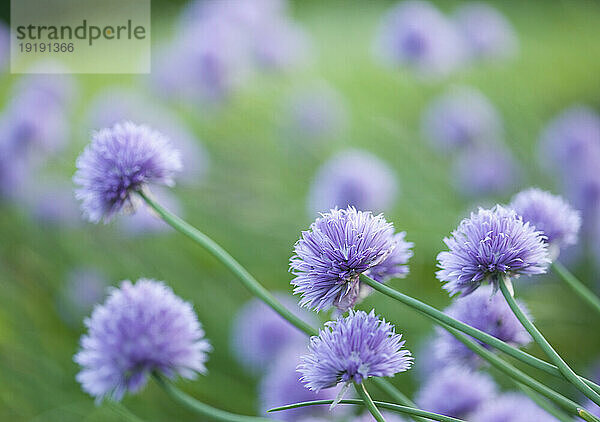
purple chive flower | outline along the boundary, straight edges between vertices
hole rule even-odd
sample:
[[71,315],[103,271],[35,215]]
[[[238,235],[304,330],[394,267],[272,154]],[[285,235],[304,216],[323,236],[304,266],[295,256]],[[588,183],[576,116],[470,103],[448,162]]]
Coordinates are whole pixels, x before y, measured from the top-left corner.
[[396,245],[392,224],[387,222],[382,214],[375,216],[370,212],[357,211],[353,206],[346,209],[334,209],[318,218],[311,225],[308,231],[304,231],[295,245],[295,254],[290,260],[290,270],[295,277],[290,283],[295,286],[294,293],[301,295],[300,305],[319,311],[328,309],[333,306],[343,311],[353,307],[358,298],[360,289],[359,275],[381,263],[392,254]]
[[521,192],[514,196],[510,205],[523,219],[542,232],[546,237],[546,241],[551,247],[562,248],[576,243],[578,234],[581,224],[581,220],[580,213],[574,209],[562,198],[545,191],[535,188],[531,188]]
[[512,191],[519,177],[520,169],[509,150],[502,145],[496,144],[494,145],[481,145],[463,150],[453,163],[452,171],[455,188],[463,195],[469,197],[475,197],[499,195]]
[[66,276],[64,285],[60,290],[57,300],[57,305],[58,311],[62,319],[68,324],[74,327],[79,327],[84,317],[90,313],[95,305],[104,299],[106,290],[109,285],[108,281],[104,274],[93,268],[80,267],[72,269]]
[[385,16],[380,26],[376,40],[375,50],[380,59],[392,65],[409,66],[420,78],[437,78],[446,75],[455,70],[464,62],[465,54],[465,47],[462,39],[454,25],[438,10],[430,3],[426,1],[405,1],[392,8]]
[[81,223],[81,216],[77,201],[73,196],[71,184],[63,180],[55,180],[42,183],[39,179],[34,182],[30,181],[27,189],[25,201],[32,215],[38,223],[46,225],[68,227],[78,227]]
[[470,218],[463,219],[457,229],[448,237],[443,240],[450,250],[438,253],[439,271],[435,274],[439,280],[446,283],[443,287],[452,295],[459,293],[463,296],[470,294],[487,280],[497,288],[498,278],[503,276],[516,277],[523,275],[532,275],[545,273],[550,262],[548,255],[548,247],[542,233],[526,222],[513,210],[497,205],[491,209],[480,208],[477,213],[471,213]]
[[401,340],[401,334],[396,334],[392,325],[384,320],[378,319],[373,310],[368,314],[363,311],[350,311],[349,315],[327,323],[317,336],[312,337],[309,348],[310,353],[302,357],[298,370],[302,375],[301,381],[305,384],[308,389],[315,391],[333,387],[341,383],[360,383],[370,377],[379,377],[392,376],[397,373],[410,369],[413,359],[409,351],[402,348],[405,342]]
[[337,207],[344,208],[348,206],[353,206],[361,210],[379,212],[387,210],[394,202],[399,189],[394,172],[387,164],[368,152],[359,150],[349,150],[335,156],[323,165],[318,171],[312,183],[308,197],[308,209],[310,215]]
[[445,152],[471,147],[479,143],[490,144],[501,138],[502,134],[502,123],[498,112],[488,99],[480,92],[473,88],[461,87],[452,90],[438,97],[429,105],[422,118],[422,131],[427,139],[437,148]]
[[262,26],[257,27],[253,32],[251,50],[254,61],[259,68],[272,71],[285,71],[297,67],[302,64],[307,62],[310,44],[307,35],[300,26],[286,19],[280,18],[276,18]]
[[167,138],[146,126],[138,126],[128,121],[94,133],[91,143],[77,159],[77,171],[74,176],[74,181],[79,187],[76,191],[76,198],[81,200],[84,213],[90,221],[96,223],[102,220],[107,223],[124,207],[134,208],[134,202],[132,194],[143,189],[149,184],[158,184],[170,186],[174,184],[173,176],[182,168],[179,153],[173,148]]
[[516,33],[513,27],[507,19],[496,9],[488,4],[477,2],[472,2],[461,6],[456,10],[453,17],[457,26],[464,37],[470,56],[476,59],[480,59],[492,61],[506,59],[513,57],[516,53],[518,49],[518,41]]
[[[493,294],[492,286],[483,286],[468,296],[456,300],[444,311],[448,315],[516,347],[523,346],[531,342],[530,336],[515,316],[502,296]],[[437,359],[443,362],[472,367],[477,367],[481,362],[478,356],[445,330],[439,329],[433,344]],[[530,314],[524,304],[519,303],[520,307],[528,314]],[[490,348],[486,344],[480,343],[483,347]]]
[[414,246],[414,242],[408,242],[405,240],[406,232],[399,232],[394,235],[395,246],[392,252],[385,260],[369,269],[366,274],[375,280],[382,283],[392,278],[404,278],[409,272],[408,261],[413,255],[413,251],[410,249]]
[[497,393],[496,385],[491,377],[484,373],[472,371],[460,367],[450,366],[437,373],[424,383],[416,396],[416,403],[424,410],[458,418],[465,419],[483,403],[496,397]]
[[474,422],[524,422],[537,421],[552,422],[558,420],[541,408],[525,395],[518,393],[505,393],[486,402],[471,416],[470,420]]
[[198,373],[206,373],[207,352],[212,349],[209,343],[204,337],[204,332],[190,304],[175,295],[171,289],[161,282],[147,279],[140,279],[134,284],[125,280],[118,289],[112,289],[105,303],[96,307],[86,322],[88,333],[81,338],[81,349],[73,359],[82,367],[77,377],[85,391],[100,401],[106,398],[120,400],[126,392],[135,393],[144,386],[150,373],[155,371],[169,378],[179,376],[189,379],[194,379]]
[[[303,417],[324,417],[329,415],[329,406],[314,406],[289,410],[281,412],[266,414],[267,410],[275,407],[299,402],[317,400],[334,400],[337,392],[334,388],[317,392],[309,390],[300,382],[300,375],[295,368],[301,363],[300,356],[305,347],[306,337],[303,342],[291,347],[287,347],[280,351],[278,355],[271,357],[272,362],[260,383],[259,389],[260,407],[259,411],[263,414],[278,420],[295,421]],[[334,410],[334,415],[344,414],[348,410],[341,406]],[[297,346],[302,343],[302,348]]]
[[[286,320],[261,301],[257,299],[252,299],[239,311],[232,328],[232,351],[240,364],[253,373],[258,373],[271,364],[279,353],[286,348],[296,344],[304,344],[306,340],[304,334],[299,331]],[[317,326],[318,322],[314,316],[298,306],[297,302],[287,295],[283,294],[276,294],[277,299],[288,309],[308,323]]]

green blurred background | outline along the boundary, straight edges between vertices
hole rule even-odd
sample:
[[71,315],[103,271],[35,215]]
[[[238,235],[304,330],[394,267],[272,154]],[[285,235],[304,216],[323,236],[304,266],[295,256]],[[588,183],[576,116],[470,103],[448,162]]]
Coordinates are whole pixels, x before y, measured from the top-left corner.
[[[387,217],[415,243],[410,276],[391,285],[441,308],[450,302],[434,275],[436,254],[444,247],[442,240],[474,204],[457,195],[449,183],[449,163],[445,156],[434,154],[419,134],[420,116],[428,101],[454,83],[478,87],[499,110],[505,121],[506,142],[525,170],[522,188],[532,184],[552,190],[554,186],[537,165],[535,146],[544,123],[570,104],[584,103],[600,109],[600,3],[589,1],[498,1],[493,4],[508,17],[517,30],[521,47],[519,56],[511,63],[495,66],[484,65],[468,67],[436,83],[418,83],[408,71],[384,69],[373,61],[370,49],[379,18],[393,3],[385,1],[293,1],[291,12],[311,35],[316,53],[313,65],[287,76],[256,75],[218,111],[168,105],[183,117],[210,153],[211,165],[207,180],[198,188],[175,188],[176,195],[183,203],[187,219],[221,244],[271,290],[290,291],[288,265],[294,242],[311,221],[306,211],[306,195],[315,170],[334,153],[350,146],[363,148],[386,160],[397,174],[402,192]],[[71,269],[82,265],[100,268],[113,282],[147,276],[168,282],[175,292],[193,304],[215,349],[208,363],[209,374],[193,382],[179,382],[181,387],[202,401],[235,412],[250,414],[256,412],[256,380],[244,372],[230,353],[230,327],[236,312],[251,296],[223,266],[190,241],[177,234],[131,238],[122,236],[114,225],[86,225],[75,230],[40,226],[15,206],[5,202],[0,208],[0,421],[118,421],[124,417],[110,405],[97,406],[80,389],[74,378],[78,368],[72,360],[84,327],[74,328],[63,323],[57,310],[57,294]],[[529,306],[540,328],[581,372],[599,355],[598,320],[553,276],[544,276],[536,283],[521,283],[515,287]],[[282,98],[298,85],[316,80],[325,80],[344,96],[350,116],[349,130],[311,154],[290,152],[277,127]],[[89,139],[83,124],[87,102],[106,87],[118,84],[140,86],[135,76],[107,75],[79,75],[80,91],[69,149],[49,165],[71,176],[76,157]],[[172,402],[151,381],[141,394],[125,397],[124,405],[145,421],[200,420]],[[403,331],[409,349],[414,349],[433,329],[424,318],[385,297],[373,295],[360,306],[363,310],[373,307]],[[170,34],[181,4],[154,2],[152,17],[154,42]],[[409,395],[415,390],[416,378],[407,372],[391,381]],[[0,79],[2,102],[19,76],[4,74]],[[588,267],[572,269],[590,283],[599,277]],[[459,2],[437,2],[441,10],[451,11]],[[540,375],[552,385],[564,385]],[[493,199],[506,202],[510,196]]]

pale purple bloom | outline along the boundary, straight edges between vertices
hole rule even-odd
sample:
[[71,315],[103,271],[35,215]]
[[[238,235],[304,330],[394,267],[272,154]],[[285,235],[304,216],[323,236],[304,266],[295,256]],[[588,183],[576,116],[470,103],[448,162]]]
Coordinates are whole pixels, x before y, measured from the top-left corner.
[[405,278],[409,271],[408,261],[413,255],[413,251],[410,249],[414,246],[414,242],[408,242],[405,240],[406,232],[399,232],[394,235],[395,246],[392,252],[385,260],[369,269],[366,273],[368,276],[379,282],[385,282],[392,278]]
[[295,245],[295,254],[290,260],[290,270],[295,277],[290,284],[295,285],[294,293],[301,295],[300,305],[319,311],[328,309],[334,306],[344,311],[352,307],[358,298],[360,289],[359,276],[363,273],[384,261],[393,251],[396,244],[393,225],[387,222],[382,214],[375,216],[370,212],[357,211],[353,206],[346,209],[334,209],[318,218],[311,225],[308,231],[304,231]]
[[538,230],[542,231],[546,237],[546,242],[559,248],[562,248],[576,243],[581,223],[580,213],[574,209],[561,197],[536,188],[530,188],[515,195],[512,200],[510,206],[522,217],[524,221],[528,222]]
[[75,227],[81,225],[81,214],[76,200],[73,195],[71,184],[66,181],[57,180],[41,181],[42,177],[40,177],[34,182],[30,181],[29,184],[34,186],[28,186],[27,191],[24,195],[26,196],[25,201],[34,218],[41,224],[53,225],[67,227]]
[[82,324],[82,321],[85,316],[89,315],[95,305],[104,299],[106,290],[109,285],[107,278],[99,271],[93,268],[79,267],[71,270],[65,277],[65,283],[61,289],[57,301],[58,311],[64,321],[71,326],[78,327]]
[[[263,302],[255,298],[250,301],[240,310],[235,319],[232,329],[232,337],[231,341],[232,351],[240,364],[250,371],[256,373],[264,370],[268,365],[272,363],[280,351],[295,344],[304,344],[306,340],[305,335],[292,325]],[[276,294],[276,298],[289,310],[306,322],[314,326],[319,325],[317,319],[305,310],[300,308],[293,298],[284,294]]]
[[[530,336],[516,317],[504,299],[501,295],[493,295],[493,290],[491,286],[483,286],[468,296],[456,299],[444,312],[453,318],[465,323],[505,342],[516,347],[527,345],[532,340]],[[476,367],[482,362],[476,355],[461,342],[445,330],[440,328],[432,346],[436,354],[436,358],[448,364],[466,365],[472,367]],[[520,307],[526,314],[530,314],[524,304],[519,303]],[[485,347],[490,347],[482,343],[480,344]]]
[[534,421],[545,422],[559,421],[541,408],[525,395],[518,393],[505,393],[486,402],[473,414],[469,420],[476,422],[530,422]]
[[392,65],[409,66],[420,78],[437,78],[448,74],[461,66],[465,58],[465,48],[464,43],[453,23],[430,3],[426,1],[406,1],[397,4],[385,15],[379,29],[376,40],[376,54],[384,61]]
[[494,398],[497,394],[496,385],[491,377],[485,373],[472,371],[462,367],[450,366],[434,374],[425,382],[417,393],[415,400],[419,407],[424,410],[462,419],[467,419],[470,414],[486,401]]
[[[289,421],[296,421],[302,417],[324,417],[330,414],[328,405],[307,407],[266,414],[267,410],[276,407],[305,401],[320,400],[333,400],[336,396],[337,391],[333,389],[324,390],[317,392],[309,390],[300,382],[300,375],[296,369],[300,362],[300,356],[305,348],[306,339],[303,335],[302,347],[294,346],[285,348],[276,355],[270,358],[272,364],[267,370],[259,385],[260,412],[274,419]],[[349,410],[340,405],[334,410],[333,415],[342,414]]]
[[480,2],[470,2],[459,7],[455,12],[453,16],[457,26],[464,37],[470,56],[476,59],[481,59],[493,61],[507,59],[513,57],[516,53],[518,49],[518,40],[515,30],[509,21],[496,9],[490,5]]
[[455,187],[462,195],[470,197],[490,196],[503,194],[513,190],[519,178],[520,169],[509,150],[499,144],[481,145],[463,150],[456,158],[452,167],[453,180]]
[[29,69],[32,73],[25,74],[17,80],[12,89],[13,96],[17,96],[24,93],[31,94],[44,98],[48,103],[53,102],[57,106],[67,109],[77,99],[78,84],[75,78],[60,63],[52,61],[37,62],[33,67]]
[[463,220],[451,236],[443,239],[450,251],[440,252],[437,257],[440,269],[436,274],[437,278],[445,283],[444,288],[452,295],[459,293],[464,296],[474,292],[483,282],[488,281],[497,288],[499,277],[517,277],[521,275],[532,275],[545,273],[550,262],[548,255],[548,246],[542,233],[526,222],[513,210],[497,205],[491,209],[482,209]]
[[501,118],[493,105],[482,93],[475,89],[466,87],[460,87],[449,91],[433,100],[423,115],[421,127],[425,136],[435,147],[443,152],[453,151],[474,146],[479,143],[493,143],[502,137],[502,125]]
[[179,376],[192,380],[200,373],[206,373],[207,354],[211,349],[210,343],[204,338],[204,332],[190,303],[185,302],[163,283],[147,279],[140,279],[134,284],[125,280],[118,289],[112,289],[104,304],[96,306],[90,318],[85,320],[89,332],[81,338],[81,349],[73,359],[82,367],[76,378],[86,392],[100,401],[106,398],[120,400],[126,392],[135,393],[144,386],[149,375],[155,371],[169,378]]
[[311,338],[309,349],[310,353],[302,357],[298,370],[302,375],[301,381],[311,390],[318,391],[336,386],[340,383],[361,383],[369,377],[387,377],[410,369],[413,359],[409,351],[402,348],[405,342],[401,340],[401,334],[396,334],[392,325],[384,320],[378,319],[373,310],[368,314],[363,311],[350,311],[349,315],[326,323],[324,329],[320,330],[319,335]]
[[300,26],[286,19],[280,18],[275,18],[261,26],[258,26],[252,34],[252,38],[251,53],[256,64],[262,69],[274,71],[286,71],[307,62],[310,43],[307,35]]
[[91,142],[77,160],[77,171],[72,179],[79,187],[76,191],[76,197],[82,201],[82,209],[89,220],[96,223],[102,220],[107,223],[124,207],[132,208],[134,204],[133,194],[151,184],[156,184],[170,186],[174,185],[174,176],[181,168],[179,152],[174,149],[166,137],[146,126],[138,126],[128,121],[108,128],[95,132]]
[[381,212],[389,209],[395,201],[399,189],[395,174],[388,164],[368,152],[360,150],[348,150],[335,156],[325,163],[318,171],[312,183],[308,196],[308,209],[310,215],[337,207],[345,208],[349,205],[365,211]]

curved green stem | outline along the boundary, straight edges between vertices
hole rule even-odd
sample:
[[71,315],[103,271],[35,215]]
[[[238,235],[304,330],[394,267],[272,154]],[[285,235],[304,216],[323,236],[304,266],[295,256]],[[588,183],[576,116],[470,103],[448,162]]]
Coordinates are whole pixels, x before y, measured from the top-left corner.
[[[397,402],[405,406],[409,407],[416,408],[417,406],[413,401],[397,389],[388,381],[384,379],[379,377],[375,377],[370,380],[381,390]],[[413,415],[410,415],[412,419],[418,422],[426,422],[428,419]]]
[[168,395],[180,404],[184,405],[189,409],[201,415],[217,421],[230,422],[272,422],[272,420],[261,417],[247,416],[230,413],[210,406],[198,401],[192,397],[186,394],[173,385],[158,374],[154,373],[153,376],[157,382]]
[[[480,341],[493,347],[522,362],[554,376],[563,377],[558,367],[514,347],[482,331],[468,325],[449,316],[433,307],[393,289],[362,274],[361,281],[378,291],[392,298],[401,302],[438,323],[443,323],[462,332],[467,334]],[[595,391],[600,393],[600,386],[582,377],[578,378]]]
[[528,318],[518,305],[508,288],[505,280],[502,276],[498,281],[502,293],[511,309],[517,318],[544,352],[555,364],[566,379],[595,403],[600,406],[600,396],[585,383],[578,376],[558,354],[542,334]]
[[[141,198],[168,224],[176,230],[194,241],[207,250],[229,269],[233,272],[246,288],[281,316],[302,332],[310,336],[318,335],[318,331],[289,311],[240,264],[219,245],[207,236],[180,218],[163,207],[155,201],[143,191],[138,191]],[[386,391],[389,395],[400,403],[407,406],[415,405],[411,401],[386,380],[382,379],[376,379],[377,385]]]
[[[501,359],[499,356],[488,350],[459,331],[446,325],[442,324],[451,334],[464,344],[472,351],[487,361],[493,366],[513,379],[541,394],[554,402],[575,416],[580,416],[581,406],[569,399],[565,397],[524,373],[510,364]],[[590,421],[596,422],[599,420],[595,419],[584,419]]]
[[549,414],[555,417],[558,421],[563,422],[573,422],[573,419],[565,413],[550,403],[543,397],[541,397],[539,393],[524,385],[517,382],[518,387],[533,401],[541,408],[545,410]]
[[[419,409],[385,402],[375,401],[373,403],[380,408],[410,415],[423,417],[430,420],[442,422],[467,422],[463,420],[426,411]],[[309,406],[320,405],[324,405],[333,403],[333,400],[316,400],[314,401],[302,402],[279,407],[268,410],[268,412],[274,412]],[[343,399],[338,404],[364,405],[363,400],[353,399]]]
[[365,405],[365,406],[377,422],[386,422],[383,416],[374,403],[367,390],[363,383],[358,383],[360,384],[355,383],[355,388]]
[[600,298],[596,295],[577,278],[565,267],[560,262],[556,261],[551,264],[552,270],[581,298],[596,311],[600,313]]

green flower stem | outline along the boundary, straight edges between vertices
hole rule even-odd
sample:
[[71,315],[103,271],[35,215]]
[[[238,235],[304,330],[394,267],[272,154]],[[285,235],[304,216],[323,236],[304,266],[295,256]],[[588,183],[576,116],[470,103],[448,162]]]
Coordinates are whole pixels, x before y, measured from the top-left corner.
[[[416,408],[417,406],[412,400],[402,393],[397,389],[388,381],[379,377],[369,378],[377,387],[397,402],[405,406],[409,407]],[[417,422],[426,422],[429,420],[418,416],[412,415],[408,415]]]
[[568,415],[550,403],[543,397],[538,393],[523,384],[517,383],[518,387],[537,404],[540,408],[544,409],[547,413],[555,417],[558,421],[563,422],[573,422],[573,418]]
[[[256,296],[294,326],[309,336],[317,335],[318,331],[289,311],[240,264],[220,246],[206,235],[163,207],[155,201],[143,191],[138,191],[141,197],[163,220],[177,231],[190,238],[208,251],[236,275],[245,287]],[[411,401],[386,380],[380,379],[376,380],[377,385],[385,391],[394,399],[400,403],[408,406],[415,405]]]
[[581,298],[590,306],[600,313],[600,299],[565,267],[560,262],[556,261],[551,264],[552,270]]
[[[433,307],[393,289],[362,274],[361,281],[378,291],[392,298],[401,302],[433,320],[435,323],[444,323],[451,327],[469,335],[484,343],[489,345],[526,364],[552,375],[563,377],[558,367],[518,349],[482,331],[461,322],[449,316]],[[578,378],[585,383],[596,392],[600,393],[600,386],[582,377]]]
[[119,414],[122,419],[129,422],[144,422],[143,420],[133,413],[123,405],[119,402],[113,401],[107,401],[106,403],[107,407],[111,408],[114,412]]
[[218,409],[212,407],[208,405],[198,401],[180,390],[168,381],[158,374],[154,372],[153,376],[159,385],[172,399],[198,414],[209,418],[213,420],[227,422],[272,422],[272,420],[267,418],[241,415],[231,413]]
[[503,360],[495,354],[469,338],[459,331],[449,326],[442,323],[441,325],[460,341],[476,354],[486,360],[493,366],[513,379],[546,397],[573,415],[578,416],[589,422],[600,422],[598,419],[586,413],[582,415],[582,411],[585,412],[580,405],[565,397],[524,373],[510,364]]
[[383,416],[374,403],[367,390],[363,383],[354,383],[356,390],[363,401],[365,406],[377,422],[386,422]]
[[[419,409],[385,402],[375,401],[373,402],[377,407],[409,415],[418,416],[434,421],[445,422],[467,422],[463,420],[426,411]],[[314,401],[302,402],[279,407],[268,410],[268,412],[274,412],[288,410],[308,406],[332,404],[334,400],[316,400]],[[353,399],[343,399],[338,404],[364,405],[363,400]]]
[[544,352],[555,364],[566,379],[595,403],[600,406],[600,395],[583,382],[579,377],[558,354],[542,334],[528,318],[518,305],[516,301],[508,289],[505,278],[500,277],[498,281],[502,293],[511,309],[517,318],[533,338],[536,343],[541,347]]

